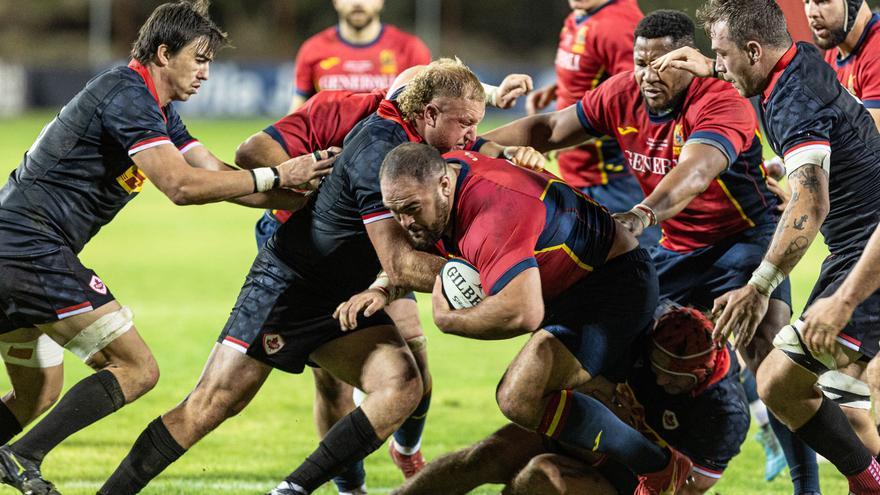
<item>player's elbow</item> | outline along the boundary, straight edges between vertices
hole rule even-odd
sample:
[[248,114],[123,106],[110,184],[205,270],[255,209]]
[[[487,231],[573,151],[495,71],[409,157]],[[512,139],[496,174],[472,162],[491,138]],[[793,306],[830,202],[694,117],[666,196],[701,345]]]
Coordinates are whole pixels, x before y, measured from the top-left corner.
[[185,206],[190,205],[201,204],[205,201],[201,200],[197,190],[193,185],[186,184],[181,182],[178,182],[171,185],[164,190],[163,191],[170,200],[177,206]]
[[528,333],[536,331],[540,327],[544,317],[544,309],[543,304],[527,303],[520,306],[513,317],[510,321],[511,328],[523,333]]
[[241,168],[248,169],[258,168],[258,167],[263,166],[259,160],[259,152],[257,140],[255,136],[251,136],[238,146],[235,152],[235,164]]

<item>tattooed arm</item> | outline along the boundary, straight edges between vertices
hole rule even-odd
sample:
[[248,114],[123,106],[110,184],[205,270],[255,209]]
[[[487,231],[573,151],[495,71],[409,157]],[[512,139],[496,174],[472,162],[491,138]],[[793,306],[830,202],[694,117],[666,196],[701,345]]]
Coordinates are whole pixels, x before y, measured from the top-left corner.
[[713,312],[717,316],[714,337],[718,340],[725,340],[732,334],[736,336],[736,347],[743,350],[750,342],[758,325],[766,313],[771,291],[798,263],[816,236],[830,208],[828,177],[820,165],[803,165],[789,175],[789,183],[792,189],[792,196],[781,218],[768,251],[761,265],[754,273],[751,281],[743,287],[726,293],[715,300]]

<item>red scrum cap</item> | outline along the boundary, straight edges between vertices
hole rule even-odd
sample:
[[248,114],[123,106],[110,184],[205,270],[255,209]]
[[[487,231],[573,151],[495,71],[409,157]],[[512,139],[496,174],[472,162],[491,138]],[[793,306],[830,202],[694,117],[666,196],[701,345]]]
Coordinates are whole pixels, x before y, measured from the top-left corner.
[[702,384],[712,376],[716,363],[716,357],[719,346],[712,340],[713,323],[702,313],[694,308],[675,306],[666,310],[658,319],[651,336],[652,348],[661,351],[655,354],[652,349],[651,360],[653,366],[665,372],[675,375],[683,375],[692,377],[697,385]]

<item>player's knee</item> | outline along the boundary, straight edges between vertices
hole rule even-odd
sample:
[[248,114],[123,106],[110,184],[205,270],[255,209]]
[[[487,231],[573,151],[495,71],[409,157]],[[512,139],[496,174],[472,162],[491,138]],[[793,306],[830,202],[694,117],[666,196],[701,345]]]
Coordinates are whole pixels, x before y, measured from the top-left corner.
[[786,373],[784,364],[787,359],[782,352],[778,350],[773,350],[763,361],[759,367],[756,376],[758,394],[762,401],[770,408],[777,406],[786,386]]
[[496,393],[496,401],[503,415],[511,421],[519,425],[532,429],[536,428],[540,420],[540,412],[535,410],[535,405],[532,401],[524,400],[515,386],[509,381],[504,381],[499,387]]
[[130,402],[152,390],[158,382],[160,375],[159,367],[152,353],[148,352],[144,355],[140,356],[130,365],[131,370],[125,375],[128,383],[124,388],[126,392],[126,400]]
[[552,462],[552,456],[547,454],[543,454],[533,458],[516,476],[513,483],[515,489],[515,493],[550,493],[555,492],[559,489],[556,482],[561,478],[559,470],[555,463]]

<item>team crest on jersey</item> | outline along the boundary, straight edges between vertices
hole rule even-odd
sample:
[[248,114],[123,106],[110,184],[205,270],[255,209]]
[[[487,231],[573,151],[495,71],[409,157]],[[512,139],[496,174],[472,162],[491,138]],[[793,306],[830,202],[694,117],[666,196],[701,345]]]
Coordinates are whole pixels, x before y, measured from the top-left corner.
[[341,60],[338,56],[332,56],[334,57],[329,57],[322,60],[318,64],[320,68],[324,70],[328,70],[336,65],[340,64]]
[[678,124],[674,127],[673,136],[673,155],[676,156],[680,155],[681,149],[684,145],[685,141],[683,133],[682,124]]
[[385,49],[381,51],[379,55],[380,65],[380,74],[390,74],[395,75],[398,73],[398,69],[395,55],[392,50]]
[[263,336],[263,346],[265,351],[267,355],[271,355],[276,353],[280,351],[283,347],[285,343],[282,337],[279,334],[269,333]]
[[673,430],[679,428],[679,422],[676,415],[673,411],[665,410],[662,417],[662,421],[664,429],[669,430]]
[[578,29],[576,34],[574,43],[571,48],[572,53],[579,54],[583,54],[585,51],[586,38],[589,26],[585,25]]
[[96,275],[92,275],[89,285],[91,289],[98,293],[102,295],[107,295],[107,288],[103,281]]
[[122,174],[116,178],[117,182],[124,190],[130,194],[134,194],[140,192],[147,178],[138,168],[139,167],[133,165]]

